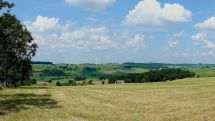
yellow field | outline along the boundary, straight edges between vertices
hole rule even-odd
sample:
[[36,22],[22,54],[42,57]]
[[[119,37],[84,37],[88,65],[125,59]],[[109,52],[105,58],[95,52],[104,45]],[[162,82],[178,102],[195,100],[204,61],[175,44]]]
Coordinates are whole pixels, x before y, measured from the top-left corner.
[[73,87],[29,87],[14,89],[8,89],[0,90],[0,121],[215,121],[215,78],[200,78],[198,79],[189,79],[179,80],[171,82],[136,84],[114,85],[97,85]]

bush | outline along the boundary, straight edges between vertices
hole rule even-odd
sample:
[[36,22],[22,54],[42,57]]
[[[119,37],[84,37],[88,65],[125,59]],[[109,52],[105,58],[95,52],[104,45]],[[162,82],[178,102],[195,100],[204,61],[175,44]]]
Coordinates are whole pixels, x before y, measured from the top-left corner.
[[66,82],[61,85],[63,86],[69,86],[71,85],[67,82]]
[[69,80],[68,82],[69,86],[73,86],[74,80]]
[[77,86],[78,85],[76,81],[74,81],[72,86]]
[[31,82],[31,84],[37,84],[37,80],[36,79],[32,79]]
[[73,80],[69,80],[69,81],[61,84],[59,81],[56,83],[56,86],[77,86],[77,83]]
[[68,82],[68,86],[77,86],[77,85],[76,81],[72,80],[69,80]]
[[1,90],[4,88],[0,87],[0,91]]
[[86,80],[86,77],[84,76],[77,76],[73,79],[76,81]]
[[56,83],[56,86],[62,86],[62,85],[58,80]]
[[33,80],[29,79],[27,80],[26,80],[20,83],[16,83],[12,85],[8,86],[11,87],[13,87],[22,86],[20,85],[25,86],[31,86],[32,82],[32,81]]
[[87,85],[86,81],[84,79],[81,84],[81,86]]
[[91,80],[87,83],[90,85],[94,84],[93,83],[93,81]]
[[105,83],[104,79],[102,82],[103,86]]

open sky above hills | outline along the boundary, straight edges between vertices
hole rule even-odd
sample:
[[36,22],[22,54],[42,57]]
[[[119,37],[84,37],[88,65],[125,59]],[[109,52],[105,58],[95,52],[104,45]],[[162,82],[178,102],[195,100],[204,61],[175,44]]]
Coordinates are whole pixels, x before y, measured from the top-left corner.
[[215,63],[215,13],[214,0],[129,0],[38,0],[9,0],[10,2],[14,2],[16,5],[12,12],[23,22],[32,33],[39,46],[38,52],[34,60],[47,61],[51,61],[57,63],[94,63],[117,62],[117,63],[130,61],[137,62],[155,62],[178,63]]

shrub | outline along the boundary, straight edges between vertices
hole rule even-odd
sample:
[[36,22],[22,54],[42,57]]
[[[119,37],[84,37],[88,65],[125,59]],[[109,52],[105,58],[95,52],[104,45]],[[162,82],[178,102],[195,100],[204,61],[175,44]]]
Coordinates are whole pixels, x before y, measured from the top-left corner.
[[58,80],[56,83],[56,86],[62,86],[62,85]]
[[87,85],[86,81],[84,79],[81,84],[81,86]]
[[22,86],[20,85],[25,86],[31,86],[32,82],[32,81],[33,80],[30,79],[26,80],[20,83],[16,83],[9,86],[9,87],[13,87]]
[[76,81],[74,81],[72,86],[77,86],[78,85]]
[[32,79],[31,82],[31,84],[37,84],[37,80],[36,79]]
[[4,88],[0,87],[0,91],[1,90]]
[[68,82],[68,86],[77,86],[77,85],[76,81],[72,80],[69,80]]
[[92,85],[93,83],[93,81],[91,80],[87,82],[89,83],[87,84]]
[[68,82],[69,86],[73,86],[74,80],[69,80]]
[[77,76],[73,79],[76,81],[86,80],[86,77],[84,76]]
[[71,85],[67,82],[66,82],[61,85],[63,86],[69,86]]

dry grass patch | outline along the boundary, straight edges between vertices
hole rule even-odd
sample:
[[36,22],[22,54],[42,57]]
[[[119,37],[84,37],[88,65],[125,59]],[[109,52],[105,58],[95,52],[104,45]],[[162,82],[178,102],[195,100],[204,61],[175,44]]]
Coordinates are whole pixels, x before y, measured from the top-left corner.
[[[5,89],[0,91],[0,113],[0,121],[77,121],[198,121],[215,121],[215,78],[200,78],[198,79],[187,79],[170,82],[140,84],[112,85],[98,85],[74,87],[65,87],[39,88],[33,88]],[[20,110],[12,110],[17,108]],[[14,104],[16,108],[13,108]],[[6,108],[8,106],[11,108]]]

